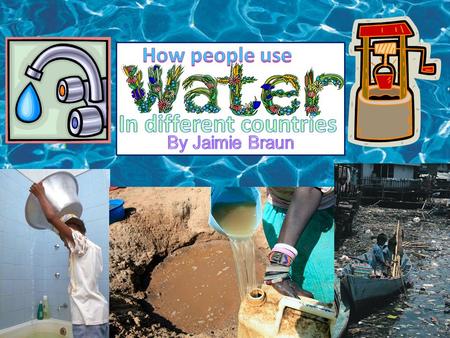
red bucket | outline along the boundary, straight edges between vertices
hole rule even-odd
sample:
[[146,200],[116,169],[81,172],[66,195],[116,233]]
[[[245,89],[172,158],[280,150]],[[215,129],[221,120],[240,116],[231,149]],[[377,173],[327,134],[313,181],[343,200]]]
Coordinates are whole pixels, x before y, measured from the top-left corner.
[[374,70],[374,76],[377,84],[380,89],[391,89],[393,84],[394,76],[394,68],[390,65],[378,65]]
[[391,89],[392,87],[393,82],[394,74],[384,73],[379,73],[381,74],[376,74],[375,76],[377,84],[380,89]]

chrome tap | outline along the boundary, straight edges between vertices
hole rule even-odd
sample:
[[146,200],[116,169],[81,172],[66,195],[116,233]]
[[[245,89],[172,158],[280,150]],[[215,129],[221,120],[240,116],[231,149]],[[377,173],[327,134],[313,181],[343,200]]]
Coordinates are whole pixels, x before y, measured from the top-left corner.
[[79,76],[67,77],[59,80],[57,86],[57,97],[60,102],[67,103],[71,103],[85,100],[86,106],[75,108],[70,112],[68,120],[68,129],[71,136],[84,137],[99,135],[107,125],[107,87],[106,78],[102,78],[97,65],[91,55],[81,48],[74,45],[64,44],[59,44],[50,47],[41,52],[27,68],[25,74],[29,77],[35,80],[40,81],[42,77],[44,67],[49,63],[58,60],[69,60],[79,65],[86,72],[87,80],[82,80]]
[[101,78],[96,64],[92,57],[85,51],[77,46],[64,44],[60,44],[52,46],[41,52],[31,65],[27,67],[26,75],[31,78],[40,81],[43,74],[43,68],[49,63],[56,60],[67,59],[79,64],[86,73],[89,84],[91,90],[90,95],[90,102],[99,102],[103,101]]

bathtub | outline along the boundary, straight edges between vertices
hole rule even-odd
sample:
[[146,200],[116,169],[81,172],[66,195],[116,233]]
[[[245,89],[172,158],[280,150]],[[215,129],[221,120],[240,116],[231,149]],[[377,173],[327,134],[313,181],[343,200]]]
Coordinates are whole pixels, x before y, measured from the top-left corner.
[[0,338],[62,338],[60,337],[69,338],[73,338],[72,331],[72,326],[71,322],[54,319],[49,319],[45,320],[34,320],[11,327],[1,330],[0,331]]

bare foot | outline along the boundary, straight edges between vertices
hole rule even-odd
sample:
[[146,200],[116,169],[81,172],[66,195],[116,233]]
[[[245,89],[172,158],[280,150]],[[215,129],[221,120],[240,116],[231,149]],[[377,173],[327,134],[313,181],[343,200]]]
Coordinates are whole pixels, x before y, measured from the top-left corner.
[[273,287],[280,293],[285,296],[293,297],[294,298],[298,298],[301,296],[310,298],[314,298],[313,294],[307,291],[302,289],[295,284],[294,282],[289,279],[286,279],[281,282],[272,284]]

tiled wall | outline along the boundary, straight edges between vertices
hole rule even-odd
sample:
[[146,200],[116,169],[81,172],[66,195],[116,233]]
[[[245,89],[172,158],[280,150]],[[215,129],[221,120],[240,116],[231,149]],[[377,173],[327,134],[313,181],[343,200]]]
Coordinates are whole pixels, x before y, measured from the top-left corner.
[[[0,249],[0,329],[21,323],[36,318],[37,305],[44,294],[48,296],[52,318],[70,320],[70,308],[58,310],[58,306],[65,303],[69,305],[69,300],[67,292],[68,280],[68,252],[63,243],[55,233],[47,230],[35,230],[28,226],[24,218],[24,206],[31,182],[15,170],[0,170],[0,184],[3,188],[0,192]],[[109,176],[109,170],[91,170],[76,177],[80,188],[79,197],[83,207],[83,213],[82,218],[86,225],[88,238],[103,249],[103,274],[99,282],[101,291],[107,299],[109,298],[108,259],[108,222],[109,204],[108,200]],[[55,278],[55,273],[60,273],[60,279]],[[59,248],[54,247],[59,244]]]
[[[57,311],[58,305],[69,302],[67,290],[68,280],[68,252],[63,243],[57,235],[50,231],[45,230],[41,231],[36,231],[35,237],[36,241],[33,252],[33,273],[35,288],[33,306],[33,313],[36,317],[37,307],[44,294],[48,296],[51,317],[66,320],[70,320],[70,312],[68,308]],[[55,273],[59,273],[61,278],[57,279],[55,276]],[[55,248],[55,244],[60,247]]]
[[27,225],[24,216],[24,207],[27,196],[30,183],[25,177],[15,170],[0,170],[0,268],[0,329],[27,321],[33,318],[33,255],[32,255],[36,231]]

